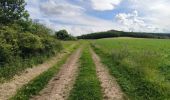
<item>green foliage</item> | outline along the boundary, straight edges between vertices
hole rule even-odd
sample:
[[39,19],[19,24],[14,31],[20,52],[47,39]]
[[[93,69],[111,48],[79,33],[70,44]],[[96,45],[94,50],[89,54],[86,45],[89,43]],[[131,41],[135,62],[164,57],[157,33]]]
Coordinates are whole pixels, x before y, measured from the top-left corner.
[[[12,47],[12,45],[3,43],[0,43],[0,56],[1,54],[0,59],[0,63],[2,64],[6,62],[9,62],[13,54]],[[0,41],[1,41],[1,40],[0,39]]]
[[94,65],[91,55],[89,51],[89,48],[86,46],[80,59],[80,65],[79,69],[80,69],[79,73],[74,86],[72,91],[71,92],[71,93],[68,100],[102,100],[102,94],[101,90],[100,83],[96,75],[95,65]]
[[0,30],[0,56],[1,54],[0,59],[0,63],[3,64],[6,62],[10,62],[12,58],[12,56],[13,56],[15,55],[17,50],[18,50],[17,40],[17,36],[16,35],[14,31],[13,33],[13,30],[7,27],[7,30]]
[[64,40],[76,40],[76,38],[69,34],[68,33],[66,30],[61,30],[55,33],[57,39]]
[[19,37],[19,46],[23,53],[24,54],[30,53],[34,53],[34,52],[39,50],[42,49],[43,49],[43,45],[41,41],[41,38],[36,35],[33,35],[32,33],[26,32],[28,33],[21,33]]
[[69,36],[68,32],[65,30],[61,30],[57,32],[55,33],[57,34],[55,34],[58,39],[62,40],[66,40]]
[[134,100],[166,100],[170,99],[170,82],[168,76],[169,78],[169,68],[168,68],[170,64],[168,60],[166,60],[170,57],[169,54],[169,50],[170,46],[169,45],[170,41],[165,39],[164,40],[152,39],[146,39],[124,38],[118,38],[116,39],[104,39],[98,40],[93,43],[93,47],[97,53],[98,54],[99,54],[101,58],[103,63],[109,68],[110,72],[113,76],[117,78],[117,80],[121,87],[124,92],[128,95],[129,99]]
[[20,72],[29,67],[31,67],[36,64],[42,63],[43,61],[51,56],[52,56],[59,52],[62,48],[62,47],[61,43],[57,40],[55,38],[52,34],[51,36],[52,31],[48,28],[43,25],[36,23],[32,22],[31,19],[28,19],[29,15],[25,9],[25,5],[26,5],[24,0],[1,0],[0,3],[0,82],[5,79],[9,79]]
[[44,36],[44,37],[48,35],[49,35],[49,32],[51,35],[52,31],[52,30],[41,24],[37,23],[32,23],[30,28],[27,30],[29,31],[34,34],[35,34],[39,36]]
[[119,37],[128,37],[143,38],[160,38],[165,39],[170,38],[170,34],[158,33],[147,33],[133,32],[127,32],[112,30],[104,32],[98,32],[84,35],[76,37],[79,39],[99,39],[104,38]]
[[28,19],[29,14],[27,12],[25,9],[25,1],[23,0],[1,0],[0,3],[0,18],[1,22],[0,24],[7,24],[15,21]]
[[[26,68],[31,67],[36,64],[42,63],[43,61],[59,52],[62,48],[60,41],[56,40],[54,36],[52,35],[51,34],[48,28],[45,28],[45,26],[33,23],[31,23],[27,29],[27,31],[24,31],[24,28],[17,23],[16,23],[6,26],[0,27],[0,83],[2,79],[8,79],[12,78],[15,74],[17,74],[22,71]],[[36,30],[34,30],[34,28],[36,25]]]
[[53,37],[47,36],[49,37],[47,37],[43,39],[42,38],[42,42],[43,44],[45,49],[42,51],[47,52],[52,52],[50,53],[54,54],[62,49],[62,43],[61,45],[60,41],[57,40]]

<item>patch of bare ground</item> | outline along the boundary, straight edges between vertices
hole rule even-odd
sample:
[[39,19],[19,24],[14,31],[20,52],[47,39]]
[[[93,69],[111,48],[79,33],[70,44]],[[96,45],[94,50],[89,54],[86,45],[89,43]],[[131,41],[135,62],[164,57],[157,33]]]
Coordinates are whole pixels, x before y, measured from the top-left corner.
[[53,57],[47,61],[42,64],[39,65],[32,68],[29,68],[24,71],[24,72],[19,75],[13,76],[15,77],[11,80],[7,82],[3,83],[0,84],[0,100],[6,100],[8,99],[16,93],[18,89],[20,89],[23,85],[27,84],[30,80],[34,79],[34,78],[42,73],[47,70],[59,61],[59,59],[63,57],[66,53],[66,51],[62,53],[61,53],[54,57]]
[[79,49],[69,57],[66,62],[61,68],[58,74],[57,74],[52,78],[48,84],[39,94],[40,95],[38,95],[34,97],[30,99],[32,100],[66,100],[68,98],[70,90],[72,89],[77,75],[78,67],[78,60],[80,57],[81,53],[81,49]]
[[91,52],[93,60],[96,66],[97,75],[101,83],[101,85],[103,93],[103,99],[106,100],[124,100],[124,95],[114,77],[110,75],[108,69],[102,64],[100,59],[98,55],[91,49]]

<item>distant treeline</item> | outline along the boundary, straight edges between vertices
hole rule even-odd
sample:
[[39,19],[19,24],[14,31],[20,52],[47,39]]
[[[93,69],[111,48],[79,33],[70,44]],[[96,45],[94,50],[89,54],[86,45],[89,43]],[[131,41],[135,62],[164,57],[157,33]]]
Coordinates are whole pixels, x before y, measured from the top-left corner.
[[103,38],[118,37],[128,37],[143,38],[153,38],[164,39],[168,39],[170,38],[170,34],[166,33],[149,33],[135,32],[126,32],[113,30],[109,30],[111,31],[101,32],[93,33],[80,36],[76,37],[79,39],[98,39]]

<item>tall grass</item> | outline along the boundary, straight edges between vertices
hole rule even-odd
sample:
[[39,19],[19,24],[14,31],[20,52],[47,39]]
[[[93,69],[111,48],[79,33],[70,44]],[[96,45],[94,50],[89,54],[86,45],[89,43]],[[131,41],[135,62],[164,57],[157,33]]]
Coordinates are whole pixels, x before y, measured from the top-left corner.
[[93,43],[93,47],[98,54],[99,54],[102,59],[103,63],[107,65],[110,71],[110,73],[116,77],[123,91],[128,95],[130,99],[135,100],[166,100],[170,99],[170,80],[168,80],[169,74],[169,70],[167,66],[168,66],[169,61],[166,60],[169,50],[170,46],[168,46],[169,40],[161,40],[143,39],[139,39],[120,38],[116,39],[108,39],[98,40]]

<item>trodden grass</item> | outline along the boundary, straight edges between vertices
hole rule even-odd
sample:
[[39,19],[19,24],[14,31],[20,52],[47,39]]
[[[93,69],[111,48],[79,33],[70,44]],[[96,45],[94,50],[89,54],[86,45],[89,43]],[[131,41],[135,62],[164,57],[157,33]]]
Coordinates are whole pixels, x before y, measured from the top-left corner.
[[80,63],[79,72],[74,86],[72,90],[68,100],[102,100],[102,94],[101,90],[100,83],[96,75],[96,71],[95,66],[92,59],[91,55],[89,51],[89,48],[85,47],[85,48],[82,55],[80,59]]
[[66,61],[68,57],[78,46],[76,47],[69,48],[69,53],[67,53],[64,57],[60,59],[61,60],[57,62],[57,64],[50,68],[46,71],[41,74],[27,84],[22,87],[22,88],[17,91],[16,95],[15,95],[9,99],[12,100],[29,100],[30,97],[34,95],[37,95],[48,83],[53,76],[57,73],[58,73],[58,72],[60,68]]

